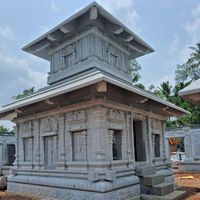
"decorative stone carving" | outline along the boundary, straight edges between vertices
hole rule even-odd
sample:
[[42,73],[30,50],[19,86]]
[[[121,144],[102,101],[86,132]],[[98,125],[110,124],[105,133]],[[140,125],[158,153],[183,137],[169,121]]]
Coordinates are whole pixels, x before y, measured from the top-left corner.
[[27,137],[29,138],[24,138],[23,141],[24,158],[24,162],[27,162],[32,161],[32,155],[33,149],[32,150],[33,143],[32,145],[33,139],[32,137]]
[[70,113],[67,113],[66,115],[67,121],[76,121],[85,120],[85,111],[84,110],[80,110],[78,111],[74,111]]
[[33,127],[32,121],[26,121],[24,122],[23,123],[23,131],[24,133],[31,132]]
[[64,60],[62,68],[66,68],[70,67],[75,64],[76,60],[76,52],[77,52],[75,48],[71,45],[68,46],[62,50],[62,56]]
[[134,113],[132,114],[133,118],[134,119],[143,121],[144,119],[145,121],[146,116],[142,115],[143,114]]
[[80,132],[76,132],[72,133],[72,145],[73,149],[72,147],[73,153],[73,161],[85,161],[86,159],[87,137],[87,132],[85,131],[78,131]]
[[44,133],[49,132],[57,132],[58,130],[58,122],[56,118],[54,117],[50,117],[44,120],[43,128],[43,131]]
[[116,49],[110,44],[108,44],[106,51],[108,55],[108,61],[111,66],[115,68],[118,68],[119,70],[119,56],[116,51]]
[[113,109],[110,109],[109,112],[109,118],[113,120],[121,120],[119,121],[124,120],[125,116],[125,113],[122,111],[117,110]]
[[162,133],[162,121],[161,121],[157,119],[151,119],[151,124],[152,132],[155,133]]

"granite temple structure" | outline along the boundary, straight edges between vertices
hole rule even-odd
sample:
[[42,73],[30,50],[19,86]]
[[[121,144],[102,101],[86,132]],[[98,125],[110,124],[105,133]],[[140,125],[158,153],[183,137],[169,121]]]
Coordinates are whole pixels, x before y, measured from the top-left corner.
[[177,196],[183,194],[179,191],[174,191],[174,182],[168,158],[165,153],[164,138],[165,120],[171,116],[185,115],[186,111],[149,93],[139,89],[133,86],[129,64],[129,60],[154,52],[151,47],[99,5],[94,2],[23,48],[23,50],[50,62],[50,71],[48,75],[48,86],[29,96],[23,98],[1,108],[0,113],[0,118],[12,120],[16,124],[15,131],[17,139],[16,158],[13,173],[8,179],[8,191],[15,192],[23,192],[45,198],[81,200],[104,200],[111,199],[120,200],[145,198],[145,195],[166,196],[170,194]]

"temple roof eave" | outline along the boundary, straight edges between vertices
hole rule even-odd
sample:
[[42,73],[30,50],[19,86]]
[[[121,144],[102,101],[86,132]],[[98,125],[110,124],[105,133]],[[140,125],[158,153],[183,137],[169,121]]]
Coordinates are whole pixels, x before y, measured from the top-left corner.
[[[106,25],[104,27],[106,32],[108,32],[122,39],[121,41],[130,49],[130,52],[135,51],[134,46],[135,42],[141,49],[141,52],[138,52],[137,57],[150,53],[155,50],[145,42],[131,30],[120,22],[119,20],[114,17],[97,3],[95,1],[89,5],[78,12],[43,35],[35,40],[24,47],[22,49],[25,51],[42,58],[48,60],[50,59],[48,53],[49,47],[54,45],[56,41],[62,40],[63,37],[67,38],[68,36],[76,31],[77,33],[77,26],[81,23],[77,23],[77,19],[86,15],[89,15],[89,21],[88,19],[84,22],[85,26],[93,24],[95,20],[99,19],[98,15],[102,17],[107,22],[102,24]],[[95,24],[99,24],[95,22]]]
[[196,105],[200,105],[200,79],[199,79],[195,81],[191,83],[191,84],[179,91],[179,96],[188,101]]
[[146,100],[150,99],[152,101],[163,105],[163,113],[167,111],[167,110],[171,110],[171,116],[175,116],[189,114],[189,112],[171,103],[161,99],[158,97],[152,94],[137,88],[131,85],[128,85],[101,73],[102,72],[94,72],[90,74],[67,83],[65,83],[49,88],[48,89],[39,91],[29,96],[23,98],[5,106],[1,108],[0,109],[0,118],[9,119],[10,119],[11,116],[15,116],[15,113],[20,112],[20,108],[39,102],[47,100],[60,95],[74,91],[93,84],[97,83],[101,81],[104,81],[136,94],[142,96]]

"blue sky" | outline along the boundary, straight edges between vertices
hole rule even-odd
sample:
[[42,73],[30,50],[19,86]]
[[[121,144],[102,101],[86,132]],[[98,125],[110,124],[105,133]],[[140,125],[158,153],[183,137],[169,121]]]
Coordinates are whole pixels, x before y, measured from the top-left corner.
[[[153,84],[157,85],[163,81],[168,80],[173,83],[175,69],[177,64],[183,63],[188,57],[190,53],[189,46],[194,46],[200,39],[200,0],[169,0],[165,1],[157,0],[98,0],[97,2],[109,11],[116,17],[128,26],[154,48],[155,52],[146,56],[142,57],[138,59],[142,67],[141,73],[142,77],[141,82],[146,86]],[[22,47],[64,20],[71,15],[91,2],[90,0],[75,0],[71,1],[67,0],[36,0],[32,1],[22,0],[15,1],[11,0],[1,0],[0,13],[0,106],[7,104],[13,97],[24,89],[33,86],[40,88],[46,84],[46,77],[49,70],[49,63],[41,59],[26,53],[21,50]]]

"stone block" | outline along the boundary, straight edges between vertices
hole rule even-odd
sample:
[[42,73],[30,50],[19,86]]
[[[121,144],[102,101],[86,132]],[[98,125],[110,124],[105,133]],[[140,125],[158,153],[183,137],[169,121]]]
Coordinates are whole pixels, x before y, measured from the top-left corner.
[[88,178],[89,180],[94,182],[100,180],[100,177],[98,172],[92,171],[88,173]]
[[154,166],[143,166],[141,167],[136,167],[136,175],[138,176],[142,176],[143,177],[149,175],[155,174],[156,172],[156,170]]
[[111,172],[106,172],[105,176],[105,180],[112,181],[116,180],[116,172],[115,172],[109,171]]
[[156,195],[160,196],[164,196],[168,194],[173,192],[174,190],[174,185],[170,183],[161,183],[161,184],[153,186],[153,194]]
[[150,175],[144,176],[141,180],[141,181],[144,185],[151,186],[157,185],[163,183],[165,179],[163,175],[162,175],[152,174],[154,175]]

